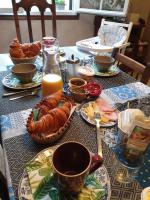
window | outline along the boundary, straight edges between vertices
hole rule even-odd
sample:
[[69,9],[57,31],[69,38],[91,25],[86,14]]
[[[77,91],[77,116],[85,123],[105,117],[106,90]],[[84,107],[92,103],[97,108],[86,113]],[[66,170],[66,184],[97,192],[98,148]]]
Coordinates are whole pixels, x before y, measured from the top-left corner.
[[[127,12],[128,6],[130,0],[55,0],[56,4],[56,10],[58,15],[61,14],[66,14],[64,15],[70,14],[74,15],[75,14],[78,12],[79,13],[89,13],[102,15],[111,16],[125,16]],[[0,0],[0,13],[12,13],[12,5],[11,0]],[[36,7],[32,9],[33,14],[34,13],[36,13],[37,9]],[[23,10],[19,11],[23,14]],[[49,0],[48,0],[46,1],[51,1]]]
[[102,15],[113,16],[121,16],[121,17],[126,15],[129,3],[129,0],[85,0],[80,0],[78,4],[78,10],[79,12],[90,13]]
[[[55,0],[56,4],[56,10],[57,14],[64,14],[74,12],[74,10],[72,4],[72,0]],[[12,4],[11,0],[0,0],[0,14],[4,13],[9,14],[7,13],[12,13]],[[31,11],[34,13],[32,14],[37,14],[35,13],[39,10],[38,9],[37,7],[33,7]],[[20,9],[20,13],[24,14],[22,13],[24,13],[23,9]],[[46,0],[49,2],[50,2],[50,0]],[[18,2],[20,1],[18,0],[17,0]]]

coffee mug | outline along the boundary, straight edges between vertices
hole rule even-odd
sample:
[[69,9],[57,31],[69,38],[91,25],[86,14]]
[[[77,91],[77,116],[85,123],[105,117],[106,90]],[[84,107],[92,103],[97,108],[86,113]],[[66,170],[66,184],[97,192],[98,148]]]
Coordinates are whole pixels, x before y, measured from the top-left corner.
[[56,149],[53,154],[52,161],[53,167],[55,172],[58,177],[58,183],[60,187],[61,190],[70,194],[75,194],[79,193],[82,189],[84,185],[85,177],[86,179],[87,175],[99,168],[102,164],[103,160],[102,159],[99,155],[93,154],[82,144],[78,142],[73,141],[69,141],[62,144],[58,147]]

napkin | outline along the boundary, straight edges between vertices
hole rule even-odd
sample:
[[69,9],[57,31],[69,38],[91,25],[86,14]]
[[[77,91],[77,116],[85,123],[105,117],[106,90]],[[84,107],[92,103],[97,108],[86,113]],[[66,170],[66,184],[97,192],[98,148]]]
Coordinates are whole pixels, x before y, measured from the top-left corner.
[[118,116],[118,125],[119,129],[125,133],[129,136],[130,135],[132,131],[135,126],[135,121],[136,117],[140,117],[142,118],[144,117],[144,113],[141,110],[137,109],[126,109],[126,110],[119,113]]
[[[52,162],[51,162],[53,151],[56,147],[52,148],[54,149],[50,148],[44,150],[37,155],[33,160],[26,164],[26,170],[28,175],[30,186],[34,200],[38,199],[39,200],[50,199],[54,200],[55,199],[59,199],[60,193],[63,200],[62,194],[63,196],[62,192],[60,192],[57,181],[57,178],[53,170],[52,166]],[[78,200],[87,198],[88,199],[95,200],[97,199],[102,200],[106,194],[105,193],[105,188],[104,190],[101,184],[96,177],[92,174],[93,175],[90,175],[86,178],[85,185],[83,189],[79,195],[75,198],[74,197],[70,197],[70,199],[74,200]]]

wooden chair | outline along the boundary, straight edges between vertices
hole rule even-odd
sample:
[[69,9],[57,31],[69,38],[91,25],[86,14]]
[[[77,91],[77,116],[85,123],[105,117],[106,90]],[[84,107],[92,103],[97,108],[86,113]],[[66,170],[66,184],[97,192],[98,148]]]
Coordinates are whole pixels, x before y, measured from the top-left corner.
[[143,41],[141,37],[143,30],[145,26],[145,20],[141,18],[139,18],[138,23],[137,23],[133,25],[131,33],[129,39],[130,44],[129,48],[126,49],[125,55],[126,55],[139,62],[143,64],[145,64],[145,58],[147,53],[148,45],[148,41]]
[[146,66],[145,66],[142,64],[134,60],[123,54],[119,53],[119,49],[117,48],[116,48],[113,50],[112,57],[118,62],[120,63],[117,65],[123,64],[123,67],[127,67],[136,73],[141,76],[141,80],[140,81],[145,84],[147,84],[148,81],[150,77],[150,64],[149,64]]
[[49,3],[45,0],[22,0],[18,2],[15,1],[17,0],[12,0],[12,2],[14,17],[15,23],[17,36],[20,42],[22,42],[20,30],[19,19],[18,12],[19,8],[23,8],[25,10],[26,14],[26,18],[28,26],[29,38],[30,42],[33,42],[33,36],[31,20],[31,8],[34,6],[38,7],[40,15],[41,25],[42,33],[42,37],[46,36],[45,29],[45,18],[44,14],[46,9],[49,8],[51,12],[52,18],[52,26],[53,36],[56,37],[57,37],[56,24],[56,13],[55,0],[52,0],[52,3]]

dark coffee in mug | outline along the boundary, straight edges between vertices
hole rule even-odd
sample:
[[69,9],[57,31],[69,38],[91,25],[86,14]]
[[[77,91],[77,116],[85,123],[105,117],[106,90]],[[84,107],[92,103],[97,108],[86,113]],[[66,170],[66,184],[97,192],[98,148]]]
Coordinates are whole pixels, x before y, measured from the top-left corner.
[[58,177],[58,182],[62,190],[66,191],[72,194],[75,194],[81,191],[83,187],[85,178],[91,172],[89,171],[93,171],[93,166],[94,166],[94,170],[95,170],[100,166],[102,162],[101,158],[99,158],[95,161],[94,162],[98,163],[98,165],[94,165],[93,164],[93,157],[89,151],[85,146],[80,143],[72,141],[61,144],[55,151],[54,151],[52,160],[53,166],[54,169]]

